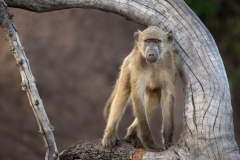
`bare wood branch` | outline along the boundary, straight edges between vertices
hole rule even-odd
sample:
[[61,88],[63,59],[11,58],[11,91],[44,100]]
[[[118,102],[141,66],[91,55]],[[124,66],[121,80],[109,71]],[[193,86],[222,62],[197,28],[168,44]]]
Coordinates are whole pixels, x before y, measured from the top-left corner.
[[224,66],[217,47],[213,38],[206,27],[185,3],[183,0],[6,0],[6,3],[10,6],[38,12],[44,12],[69,8],[90,8],[97,9],[118,14],[130,20],[147,26],[152,25],[156,25],[160,27],[165,31],[170,30],[174,31],[174,36],[177,43],[175,47],[181,63],[179,68],[180,74],[184,84],[185,99],[184,118],[184,130],[180,139],[177,143],[166,152],[161,155],[156,155],[159,153],[152,153],[160,159],[169,159],[169,154],[176,159],[180,157],[184,159],[240,159],[239,150],[234,137],[234,130],[232,118],[232,111],[231,100],[228,82]]
[[17,30],[12,20],[13,15],[9,12],[7,8],[7,4],[2,0],[0,0],[0,24],[1,26],[4,30],[11,47],[11,51],[12,51],[15,57],[17,64],[19,68],[22,79],[22,84],[21,82],[22,90],[26,91],[30,104],[33,110],[37,120],[40,131],[39,131],[43,136],[47,151],[46,150],[46,155],[45,159],[48,160],[59,159],[58,156],[58,151],[56,146],[54,137],[52,132],[53,130],[53,126],[51,126],[46,114],[44,108],[43,104],[38,92],[35,82],[36,81],[32,74],[29,63],[29,61],[26,56],[23,48],[20,42],[20,40],[18,36]]

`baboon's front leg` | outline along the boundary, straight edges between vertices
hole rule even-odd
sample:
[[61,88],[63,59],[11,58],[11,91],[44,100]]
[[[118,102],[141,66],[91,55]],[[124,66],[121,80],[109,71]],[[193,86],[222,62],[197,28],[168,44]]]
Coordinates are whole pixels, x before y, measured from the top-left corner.
[[165,147],[165,149],[168,149],[172,144],[173,146],[173,140],[174,122],[174,107],[175,99],[174,92],[166,91],[168,90],[164,89],[162,91],[161,105],[162,109],[162,115],[163,119],[162,126],[163,139],[163,143]]
[[102,142],[103,146],[107,148],[110,148],[114,146],[119,145],[120,141],[117,134],[118,130],[119,121],[120,121],[123,114],[126,108],[126,105],[129,98],[130,93],[130,89],[128,83],[130,81],[127,81],[128,77],[122,74],[121,74],[119,79],[118,80],[113,92],[114,92],[113,97],[110,97],[113,99],[110,108],[110,110],[107,121],[107,124]]
[[133,90],[131,96],[132,100],[133,108],[134,113],[137,119],[138,125],[138,131],[137,135],[140,139],[144,148],[150,151],[154,151],[156,152],[161,151],[161,148],[156,145],[153,140],[149,126],[148,120],[145,109],[143,101],[143,93],[140,91],[145,91],[140,89],[138,90]]
[[118,145],[119,141],[120,142],[117,135],[119,122],[125,110],[127,101],[128,101],[128,93],[124,92],[118,92],[114,98],[112,103],[108,120],[107,125],[105,131],[104,137],[103,138],[102,143],[104,147],[109,148]]

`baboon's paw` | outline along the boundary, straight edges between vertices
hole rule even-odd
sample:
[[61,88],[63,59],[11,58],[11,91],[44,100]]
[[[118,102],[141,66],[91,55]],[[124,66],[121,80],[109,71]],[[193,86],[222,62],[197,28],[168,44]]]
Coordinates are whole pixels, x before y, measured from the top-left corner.
[[165,143],[164,146],[166,150],[175,144],[172,142],[167,142],[169,143]]
[[127,142],[130,143],[136,148],[143,148],[143,146],[140,140],[137,136],[138,135],[134,134],[132,135],[128,135],[123,139]]
[[112,147],[121,145],[121,140],[115,136],[112,138],[105,138],[102,140],[102,144],[104,148],[112,148]]
[[145,144],[144,146],[144,150],[145,149],[152,152],[160,152],[164,151],[164,148],[158,146],[154,144],[148,145]]

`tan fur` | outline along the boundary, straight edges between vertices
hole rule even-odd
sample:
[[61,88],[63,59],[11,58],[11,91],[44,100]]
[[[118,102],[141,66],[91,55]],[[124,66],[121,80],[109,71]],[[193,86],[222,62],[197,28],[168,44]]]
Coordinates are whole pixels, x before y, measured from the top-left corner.
[[[133,107],[133,111],[136,118],[129,128],[125,140],[131,143],[136,147],[143,147],[148,150],[153,151],[161,151],[161,148],[156,145],[153,140],[149,126],[149,122],[155,112],[159,102],[162,106],[163,122],[162,128],[163,132],[164,145],[166,149],[172,145],[173,126],[174,96],[175,82],[177,69],[176,66],[176,57],[172,48],[172,44],[168,44],[168,34],[164,33],[159,27],[152,26],[143,31],[139,31],[135,34],[136,38],[134,48],[130,54],[125,59],[121,67],[120,74],[113,91],[105,107],[104,112],[105,119],[108,121],[102,143],[104,147],[111,147],[120,143],[119,139],[117,135],[119,122],[125,110],[129,97],[131,97]],[[159,50],[163,52],[163,54],[157,62],[151,64],[145,61],[143,44],[145,39],[157,39],[162,41],[159,45]]]

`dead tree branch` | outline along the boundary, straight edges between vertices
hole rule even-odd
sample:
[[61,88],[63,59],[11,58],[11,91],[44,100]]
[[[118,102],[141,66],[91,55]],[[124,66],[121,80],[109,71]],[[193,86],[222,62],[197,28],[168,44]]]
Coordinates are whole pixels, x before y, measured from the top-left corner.
[[13,53],[17,63],[17,65],[19,68],[22,79],[22,84],[21,82],[22,90],[26,91],[29,101],[37,120],[40,131],[39,131],[43,136],[47,151],[46,152],[46,158],[44,159],[59,159],[58,156],[58,151],[56,146],[54,137],[52,132],[53,130],[53,126],[51,126],[46,114],[44,108],[42,101],[40,97],[35,83],[36,81],[33,76],[30,68],[29,61],[26,56],[24,50],[24,49],[21,44],[20,40],[18,36],[17,30],[14,24],[12,19],[13,15],[9,12],[7,8],[7,4],[2,0],[0,0],[0,24],[2,28],[3,28],[5,32],[11,48],[12,53]]

